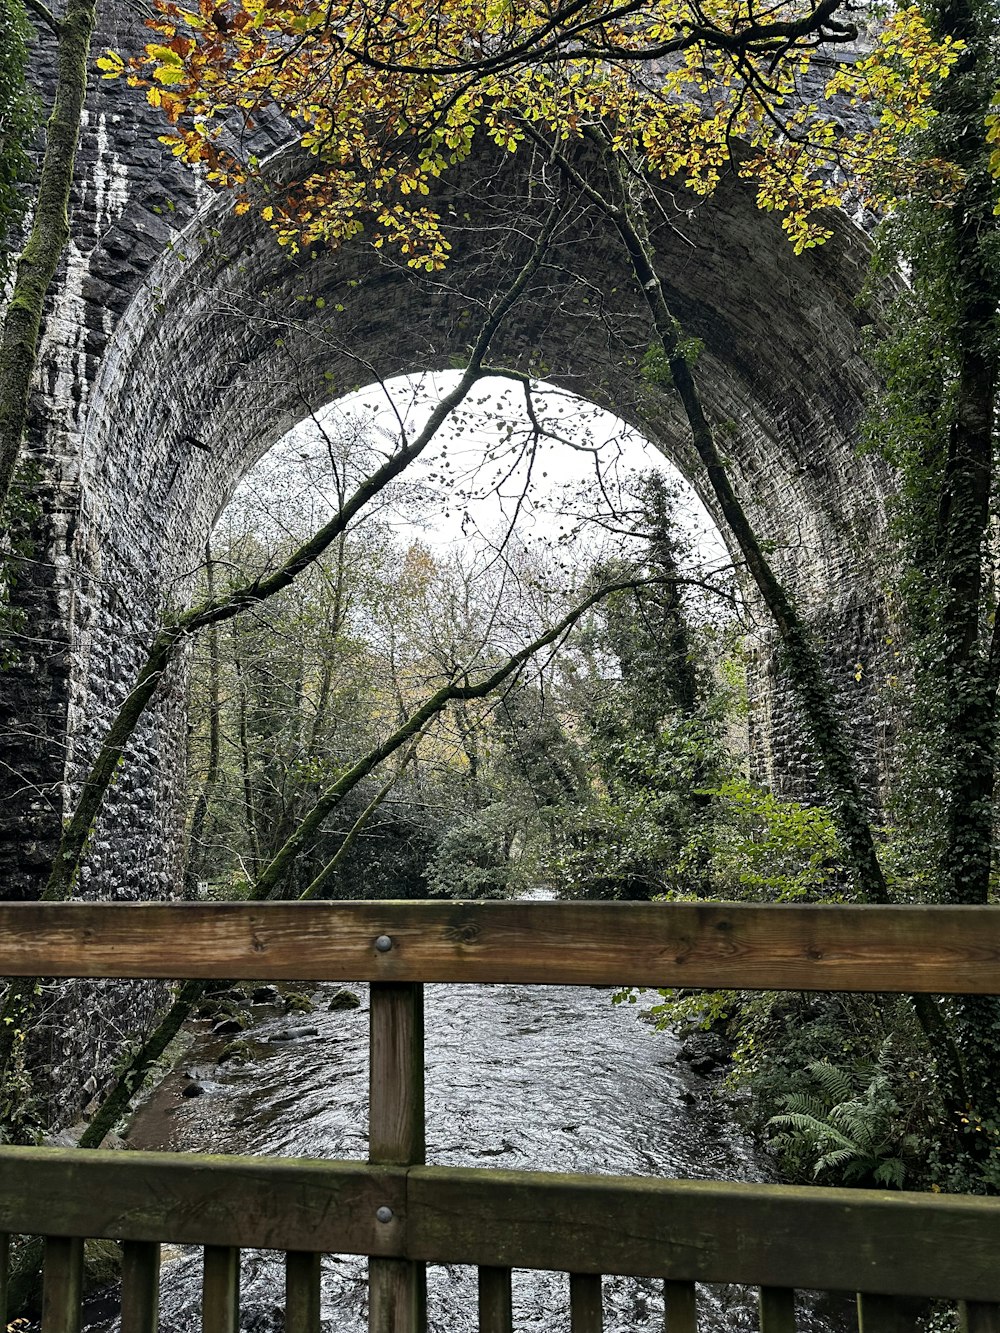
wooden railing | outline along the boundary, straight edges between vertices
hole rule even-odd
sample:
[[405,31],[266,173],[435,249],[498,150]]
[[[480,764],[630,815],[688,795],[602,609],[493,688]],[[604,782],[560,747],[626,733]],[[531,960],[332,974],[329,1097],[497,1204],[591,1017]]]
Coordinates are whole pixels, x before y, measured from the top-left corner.
[[904,1333],[900,1296],[959,1300],[967,1333],[1000,1333],[1000,1200],[961,1196],[433,1167],[424,1164],[422,982],[500,982],[1000,994],[1000,909],[757,906],[706,904],[355,903],[351,904],[0,905],[0,975],[337,980],[372,982],[369,1163],[20,1148],[0,1149],[0,1294],[10,1234],[45,1236],[44,1333],[75,1333],[79,1326],[83,1237],[108,1237],[124,1243],[122,1333],[149,1333],[156,1328],[160,1242],[204,1245],[204,1333],[237,1333],[240,1249],[285,1251],[287,1333],[319,1333],[320,1256],[326,1252],[370,1255],[370,1333],[424,1333],[426,1263],[478,1265],[480,1333],[512,1333],[511,1269],[536,1268],[570,1273],[571,1333],[599,1333],[602,1273],[662,1278],[667,1333],[697,1333],[696,1282],[735,1282],[760,1288],[761,1333],[794,1333],[796,1288],[858,1292],[858,1328],[865,1333]]

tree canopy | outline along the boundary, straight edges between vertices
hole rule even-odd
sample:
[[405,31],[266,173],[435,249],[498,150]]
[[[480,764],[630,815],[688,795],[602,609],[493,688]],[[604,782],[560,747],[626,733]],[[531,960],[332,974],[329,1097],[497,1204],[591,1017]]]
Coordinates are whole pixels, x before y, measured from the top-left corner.
[[[904,153],[904,139],[933,117],[932,93],[962,49],[952,36],[936,37],[917,6],[902,7],[872,29],[858,55],[858,31],[841,0],[784,0],[761,11],[753,0],[600,0],[526,4],[503,0],[415,0],[389,6],[365,0],[241,0],[221,6],[201,0],[197,9],[157,0],[156,39],[127,63],[112,51],[97,62],[109,79],[126,73],[171,124],[163,139],[180,158],[203,167],[211,181],[237,190],[237,211],[257,207],[291,251],[318,241],[338,243],[369,227],[375,246],[398,246],[411,267],[442,268],[449,250],[446,225],[426,200],[433,180],[470,155],[480,135],[511,152],[581,139],[599,125],[630,167],[682,182],[698,197],[712,193],[735,150],[739,173],[753,182],[761,208],[778,211],[796,253],[829,237],[819,210],[854,196],[883,200],[917,177],[941,194],[955,185],[948,162]],[[244,143],[257,119],[276,113],[291,123],[314,164],[292,190],[275,190]],[[851,127],[850,105],[865,109]]]

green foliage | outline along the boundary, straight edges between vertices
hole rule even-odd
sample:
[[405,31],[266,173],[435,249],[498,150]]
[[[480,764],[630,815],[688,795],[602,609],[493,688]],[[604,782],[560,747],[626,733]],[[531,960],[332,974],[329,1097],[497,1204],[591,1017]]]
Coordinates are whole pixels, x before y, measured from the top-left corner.
[[917,1135],[900,1133],[901,1111],[885,1074],[876,1070],[862,1088],[847,1070],[824,1061],[815,1061],[807,1067],[814,1091],[788,1094],[784,1099],[785,1111],[770,1118],[768,1125],[774,1132],[770,1145],[786,1163],[795,1162],[805,1166],[810,1163],[813,1178],[831,1176],[845,1183],[866,1183],[901,1188],[910,1166],[922,1145]]
[[24,215],[28,198],[23,186],[30,173],[30,161],[27,150],[30,138],[38,120],[38,105],[25,83],[30,29],[21,0],[0,0],[0,285],[10,271],[12,260],[10,239]]
[[[659,342],[650,346],[644,354],[641,362],[640,373],[644,381],[649,385],[664,388],[672,388],[674,383],[673,376],[667,356]],[[704,340],[694,337],[683,337],[678,340],[677,352],[690,368],[694,368],[705,348]]]
[[501,802],[468,813],[445,829],[431,857],[426,873],[428,890],[433,896],[478,899],[501,899],[510,897],[521,886],[516,867],[511,859],[515,831],[510,808]]
[[839,895],[843,879],[839,841],[830,815],[821,808],[779,798],[767,790],[742,779],[730,779],[711,792],[716,799],[716,817],[712,832],[712,877],[717,895],[738,900],[765,901],[828,900]]
[[22,465],[19,469],[0,517],[0,531],[6,531],[6,551],[0,554],[0,672],[11,667],[18,661],[17,638],[25,630],[25,612],[12,604],[12,591],[17,583],[22,561],[35,550],[30,528],[40,513],[36,497],[39,473],[34,465]]
[[600,684],[583,703],[581,737],[590,783],[575,801],[565,804],[554,823],[545,876],[569,897],[647,899],[669,893],[709,891],[707,868],[713,788],[730,764],[723,739],[727,698],[709,664],[719,651],[719,636],[695,620],[685,600],[682,582],[683,545],[673,509],[674,497],[660,474],[647,474],[636,486],[636,526],[644,538],[638,554],[603,561],[593,572],[594,581],[642,580],[635,587],[611,595],[578,641],[601,666]]
[[546,864],[546,875],[567,897],[645,899],[704,886],[705,829],[706,805],[701,784],[710,766],[718,762],[718,742],[714,730],[696,718],[663,725],[655,737],[627,732],[628,715],[616,717],[614,732],[607,708],[601,718],[602,732],[592,737],[589,751],[603,780],[585,803],[563,808],[553,829],[551,849]]

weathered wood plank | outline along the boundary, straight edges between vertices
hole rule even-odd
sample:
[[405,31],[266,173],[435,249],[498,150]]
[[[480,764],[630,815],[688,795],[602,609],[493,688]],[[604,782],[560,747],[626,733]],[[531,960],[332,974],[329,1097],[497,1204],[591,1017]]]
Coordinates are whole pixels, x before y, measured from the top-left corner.
[[9,1271],[10,1237],[6,1232],[0,1232],[0,1329],[6,1329],[8,1320],[8,1293]]
[[959,1307],[961,1333],[1000,1333],[1000,1304],[977,1302],[961,1302]]
[[857,1293],[858,1329],[860,1333],[903,1333],[903,1326],[900,1320],[897,1304],[893,1296],[864,1293]]
[[664,1299],[665,1333],[697,1333],[697,1302],[695,1285],[693,1282],[669,1280],[664,1281]]
[[[424,1062],[424,1014],[422,985],[409,983],[374,983],[371,988],[371,1009],[369,1087],[369,1161],[379,1165],[406,1166],[423,1163],[425,1156]],[[426,1275],[424,1265],[407,1261],[373,1259],[369,1265],[369,1333],[426,1333]]]
[[[100,1236],[123,1240],[245,1246],[275,1249],[398,1255],[402,1253],[402,1218],[405,1213],[405,1171],[356,1163],[185,1154],[0,1147],[0,1230],[36,1235],[58,1228],[65,1235]],[[379,1223],[375,1210],[383,1204],[393,1209],[394,1220]]]
[[755,1286],[864,1291],[1000,1301],[1000,1200],[959,1196],[692,1181],[673,1181],[423,1166],[410,1171],[408,1179],[408,1251],[412,1257],[430,1261],[656,1276],[682,1281],[737,1282]]
[[478,1310],[479,1316],[478,1333],[513,1333],[511,1270],[507,1268],[481,1266],[478,1270]]
[[598,1274],[570,1272],[570,1283],[571,1333],[603,1333],[603,1301],[601,1276]]
[[57,1236],[45,1238],[43,1276],[42,1333],[79,1333],[81,1326],[83,1255],[83,1239]]
[[369,1069],[369,1162],[382,1165],[422,1164],[425,1158],[424,1060],[424,1018],[422,985],[414,984],[372,984],[371,991],[370,1064]]
[[[918,991],[949,993],[1000,993],[1000,907],[905,907],[805,905],[462,902],[377,902],[373,903],[169,904],[12,903],[0,905],[0,975],[145,977],[352,978],[379,981],[495,982],[715,986],[767,989]],[[385,952],[374,948],[377,937],[391,941]]]
[[155,1242],[125,1242],[122,1260],[121,1333],[156,1333],[158,1325],[158,1309],[160,1266],[160,1245]]
[[206,1246],[204,1254],[202,1317],[202,1333],[239,1333],[240,1250],[235,1247]]
[[[765,1287],[830,1289],[1000,1303],[1000,1200],[979,1197],[642,1179],[430,1167],[389,1167],[169,1154],[121,1153],[49,1148],[0,1148],[0,1232],[38,1234],[58,1227],[61,1234],[297,1250],[366,1253],[401,1261],[397,1276],[414,1263],[437,1262],[658,1276],[668,1279],[668,1298],[682,1290],[671,1283],[730,1281]],[[382,1305],[413,1321],[422,1318],[423,1286],[402,1301],[397,1280]],[[396,1333],[415,1325],[396,1322]],[[866,1296],[873,1313],[880,1303]]]
[[426,1328],[426,1291],[424,1266],[404,1260],[371,1259],[369,1266],[369,1333],[423,1333]]
[[760,1333],[796,1333],[795,1314],[795,1291],[787,1288],[762,1287],[759,1294]]
[[322,1256],[318,1253],[295,1251],[286,1254],[286,1298],[285,1333],[320,1333],[321,1295],[321,1268]]

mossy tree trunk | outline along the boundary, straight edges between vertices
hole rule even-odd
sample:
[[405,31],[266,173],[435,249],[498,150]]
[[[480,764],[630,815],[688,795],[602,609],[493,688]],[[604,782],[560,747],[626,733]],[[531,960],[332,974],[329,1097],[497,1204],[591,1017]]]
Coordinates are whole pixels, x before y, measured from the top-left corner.
[[45,301],[69,238],[69,203],[87,85],[87,67],[96,12],[96,0],[68,0],[64,17],[55,23],[58,44],[56,96],[47,127],[35,212],[26,245],[18,261],[13,290],[0,333],[0,517],[4,512],[19,459],[28,418],[30,391],[36,368]]

